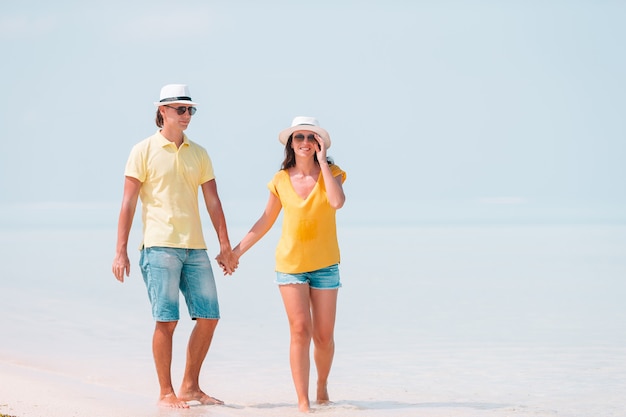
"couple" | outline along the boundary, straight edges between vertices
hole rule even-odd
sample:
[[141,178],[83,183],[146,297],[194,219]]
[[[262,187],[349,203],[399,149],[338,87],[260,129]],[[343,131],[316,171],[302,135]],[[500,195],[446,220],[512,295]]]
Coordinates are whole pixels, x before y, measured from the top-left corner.
[[[197,109],[185,84],[172,84],[162,87],[156,111],[157,133],[132,147],[126,166],[123,198],[119,218],[116,252],[112,267],[113,274],[121,283],[130,271],[127,244],[138,199],[142,201],[143,239],[141,245],[140,265],[156,323],[153,338],[153,354],[160,387],[159,406],[186,408],[191,401],[207,404],[223,404],[223,402],[203,392],[199,385],[199,374],[220,316],[215,282],[203,235],[198,204],[198,188],[202,189],[204,201],[220,245],[216,260],[226,276],[232,274],[238,266],[239,258],[268,232],[283,208],[284,213],[281,237],[276,250],[276,278],[288,317],[291,332],[290,363],[300,411],[308,412],[310,408],[308,392],[310,365],[309,349],[312,338],[315,346],[314,358],[317,371],[317,403],[328,403],[327,381],[334,354],[334,330],[337,294],[340,283],[338,264],[340,259],[336,232],[335,213],[346,201],[342,186],[346,173],[327,159],[326,152],[331,143],[328,132],[320,127],[316,119],[309,117],[295,117],[291,126],[279,133],[279,140],[285,147],[285,155],[281,168],[269,183],[269,199],[263,214],[236,247],[232,249],[210,159],[205,149],[189,139],[184,133]],[[185,371],[179,392],[175,393],[171,379],[172,339],[179,317],[179,291],[183,293],[191,318],[197,321],[189,338]]]

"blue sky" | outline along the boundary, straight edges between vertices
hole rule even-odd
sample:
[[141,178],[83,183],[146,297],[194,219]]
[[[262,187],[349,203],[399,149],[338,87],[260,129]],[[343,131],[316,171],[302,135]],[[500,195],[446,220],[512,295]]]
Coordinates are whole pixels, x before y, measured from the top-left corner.
[[121,196],[124,165],[131,145],[155,132],[153,105],[163,84],[187,83],[200,108],[186,133],[207,148],[214,162],[220,194],[228,208],[243,200],[260,201],[259,213],[267,195],[265,185],[283,160],[276,134],[298,115],[317,116],[334,141],[329,153],[348,174],[346,189],[350,202],[384,208],[389,204],[415,208],[444,202],[448,206],[597,207],[619,213],[626,207],[626,53],[626,3],[617,1],[235,1],[166,1],[49,2],[39,1],[5,2],[0,6],[0,70],[5,98],[0,104],[3,150],[0,154],[0,204],[97,204],[118,206]]

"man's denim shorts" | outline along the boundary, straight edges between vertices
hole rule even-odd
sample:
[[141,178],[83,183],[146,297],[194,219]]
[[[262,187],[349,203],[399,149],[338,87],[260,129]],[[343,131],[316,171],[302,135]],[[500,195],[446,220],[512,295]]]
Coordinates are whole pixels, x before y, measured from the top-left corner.
[[275,283],[279,285],[300,284],[307,284],[314,289],[337,289],[341,287],[340,277],[338,264],[336,264],[315,271],[309,272],[292,274],[277,272]]
[[152,307],[152,313],[155,320],[165,322],[179,320],[179,291],[183,293],[191,318],[220,319],[217,291],[210,261],[205,249],[187,249],[163,247],[149,247],[141,250],[140,265]]

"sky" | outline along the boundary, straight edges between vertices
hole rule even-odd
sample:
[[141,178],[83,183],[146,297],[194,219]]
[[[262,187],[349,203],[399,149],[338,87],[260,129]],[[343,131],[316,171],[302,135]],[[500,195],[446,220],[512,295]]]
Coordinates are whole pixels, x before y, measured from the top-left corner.
[[328,153],[349,176],[344,188],[354,217],[386,217],[393,208],[403,207],[405,217],[422,206],[479,212],[484,209],[593,213],[589,216],[626,220],[626,53],[626,3],[621,1],[398,1],[127,1],[23,1],[0,4],[0,71],[5,99],[0,102],[0,207],[120,207],[125,163],[131,146],[155,132],[154,105],[163,84],[186,83],[199,107],[186,134],[207,149],[213,161],[220,197],[230,210],[249,200],[260,215],[268,193],[266,184],[279,167],[284,152],[276,137],[297,115],[316,116],[333,141]]

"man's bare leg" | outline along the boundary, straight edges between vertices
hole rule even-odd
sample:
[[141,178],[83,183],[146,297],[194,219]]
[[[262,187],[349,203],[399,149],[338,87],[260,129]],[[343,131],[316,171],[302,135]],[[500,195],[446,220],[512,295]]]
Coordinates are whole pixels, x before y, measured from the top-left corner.
[[202,391],[199,385],[199,377],[202,365],[210,347],[213,335],[218,322],[218,319],[197,319],[189,340],[187,351],[187,359],[185,371],[178,398],[184,401],[197,401],[204,405],[223,404],[223,401],[210,396]]
[[169,322],[158,322],[157,320],[153,337],[153,354],[159,383],[160,391],[158,405],[162,407],[179,408],[189,408],[186,402],[180,400],[176,395],[173,388],[171,378],[172,346],[173,334],[177,325],[177,321]]

